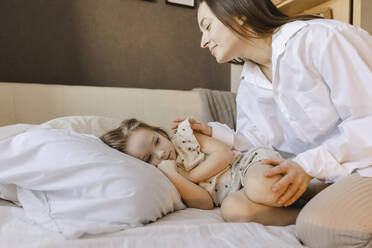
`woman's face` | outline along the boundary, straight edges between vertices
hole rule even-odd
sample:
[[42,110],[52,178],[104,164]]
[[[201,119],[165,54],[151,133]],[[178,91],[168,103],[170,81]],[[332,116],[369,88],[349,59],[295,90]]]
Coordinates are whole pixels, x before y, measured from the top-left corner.
[[137,158],[153,165],[157,167],[160,162],[164,160],[176,160],[176,152],[174,147],[170,140],[157,132],[146,128],[138,128],[130,135],[127,144],[126,153]]
[[199,7],[198,12],[198,21],[199,27],[202,33],[201,46],[203,48],[208,48],[213,56],[215,56],[218,63],[223,63],[228,62],[237,57],[241,57],[238,52],[241,51],[243,43],[241,39],[234,33],[222,23],[219,20],[212,12],[206,3],[202,2]]

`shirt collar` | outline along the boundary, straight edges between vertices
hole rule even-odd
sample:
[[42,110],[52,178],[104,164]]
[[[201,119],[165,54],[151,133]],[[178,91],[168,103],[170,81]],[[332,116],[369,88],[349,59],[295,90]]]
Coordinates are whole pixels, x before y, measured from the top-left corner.
[[[274,32],[272,39],[272,56],[273,76],[274,74],[274,70],[276,67],[276,62],[279,57],[285,50],[286,45],[293,35],[295,34],[305,26],[308,25],[306,21],[295,21],[283,25]],[[240,81],[245,80],[258,86],[260,86],[268,89],[272,89],[272,83],[269,82],[260,69],[254,62],[249,61],[245,61],[242,72],[240,77]]]
[[274,32],[272,39],[272,57],[273,63],[284,51],[287,43],[293,36],[294,35],[305,26],[308,25],[307,21],[294,21],[283,25]]
[[258,65],[251,61],[245,61],[240,78],[241,83],[243,80],[253,84],[257,86],[262,87],[268,89],[272,89],[272,85],[263,73]]

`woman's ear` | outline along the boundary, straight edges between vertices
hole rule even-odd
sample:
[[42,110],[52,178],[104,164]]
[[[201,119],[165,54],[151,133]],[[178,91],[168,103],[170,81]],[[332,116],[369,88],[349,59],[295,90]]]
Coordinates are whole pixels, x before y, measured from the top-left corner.
[[237,20],[237,21],[240,26],[244,25],[247,19],[245,16],[240,16],[242,17],[238,17]]

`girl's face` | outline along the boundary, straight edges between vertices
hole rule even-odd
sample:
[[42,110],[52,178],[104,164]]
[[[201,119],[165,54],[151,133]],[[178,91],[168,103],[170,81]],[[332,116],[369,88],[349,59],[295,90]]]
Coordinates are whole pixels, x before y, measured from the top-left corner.
[[153,165],[157,167],[160,162],[164,160],[176,160],[176,152],[174,147],[170,140],[159,133],[149,129],[145,128],[138,128],[130,135],[127,144],[126,153]]
[[242,46],[244,42],[234,33],[222,23],[219,20],[212,12],[206,3],[202,2],[199,7],[198,12],[198,19],[199,27],[202,33],[201,46],[203,48],[208,48],[213,56],[215,56],[218,63],[223,63],[231,61],[233,59],[241,56],[242,55],[237,53],[242,50]]

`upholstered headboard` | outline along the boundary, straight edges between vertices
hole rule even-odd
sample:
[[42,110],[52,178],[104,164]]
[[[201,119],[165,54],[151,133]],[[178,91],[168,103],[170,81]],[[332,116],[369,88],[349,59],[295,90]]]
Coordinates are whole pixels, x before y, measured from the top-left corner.
[[191,91],[169,90],[163,90],[128,88],[81,86],[50,85],[13,83],[0,83],[0,126],[19,123],[23,123],[38,124],[57,117],[79,115],[96,115],[124,119],[134,117],[152,124],[164,127],[170,127],[174,117],[192,116],[203,121],[210,121],[209,117],[203,109],[201,97],[199,93]]

